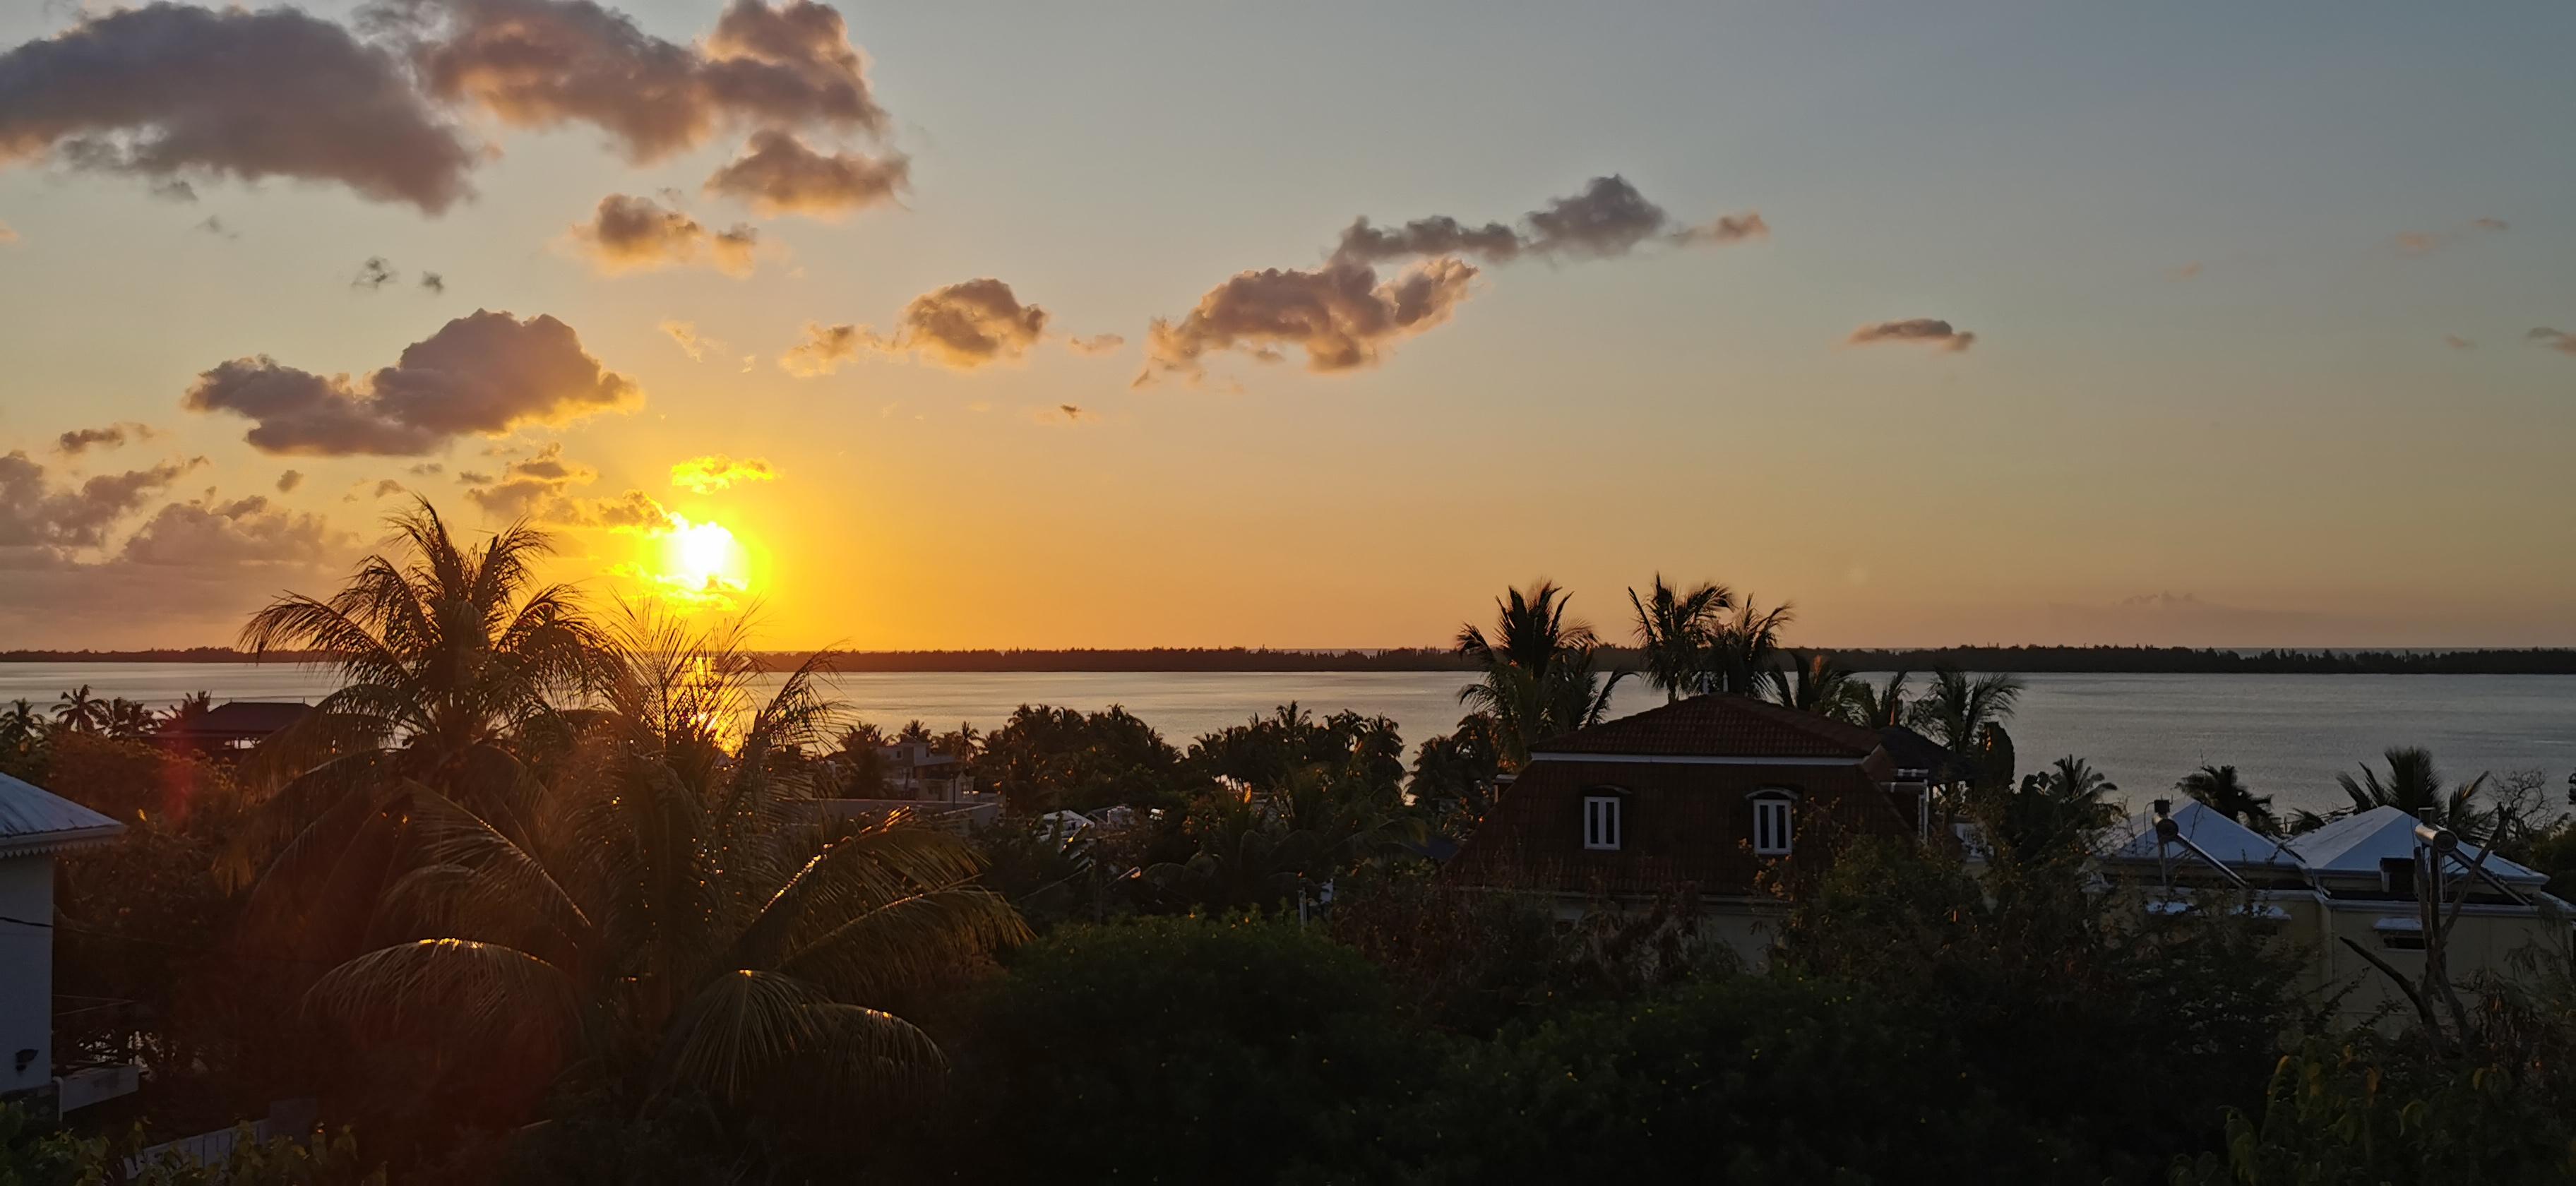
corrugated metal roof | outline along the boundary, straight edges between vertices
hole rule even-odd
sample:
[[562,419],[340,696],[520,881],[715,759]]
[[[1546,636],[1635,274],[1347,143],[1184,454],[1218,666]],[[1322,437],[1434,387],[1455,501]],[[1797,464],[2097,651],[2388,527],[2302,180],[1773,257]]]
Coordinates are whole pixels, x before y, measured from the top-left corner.
[[[2182,835],[2224,864],[2296,870],[2300,863],[2297,854],[2199,802],[2186,800],[2170,812]],[[2158,860],[2161,848],[2153,827],[2153,813],[2136,814],[2106,835],[2098,851],[2113,859]],[[2187,851],[2176,845],[2168,855],[2178,858],[2187,855]]]
[[113,836],[124,831],[121,822],[13,777],[0,773],[0,855],[18,855]]

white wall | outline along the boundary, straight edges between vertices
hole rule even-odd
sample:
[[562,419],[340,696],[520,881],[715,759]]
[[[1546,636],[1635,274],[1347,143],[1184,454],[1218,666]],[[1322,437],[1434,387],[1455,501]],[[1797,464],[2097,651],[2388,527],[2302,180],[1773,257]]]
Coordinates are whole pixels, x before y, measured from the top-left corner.
[[[44,1086],[51,1080],[52,985],[51,980],[52,930],[0,920],[0,1094]],[[50,854],[0,858],[0,916],[49,925],[53,920],[53,862]],[[18,1068],[18,1051],[31,1049],[36,1052],[23,1071]]]

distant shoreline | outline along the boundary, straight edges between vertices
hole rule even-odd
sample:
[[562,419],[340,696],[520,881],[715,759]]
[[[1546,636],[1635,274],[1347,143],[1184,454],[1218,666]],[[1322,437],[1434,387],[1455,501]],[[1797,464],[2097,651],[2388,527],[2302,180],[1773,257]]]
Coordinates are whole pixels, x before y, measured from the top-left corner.
[[[2086,674],[2576,674],[2576,648],[2425,650],[2252,650],[2102,646],[1976,646],[1901,650],[1875,648],[1817,649],[1848,670],[1867,673],[1926,672],[1943,665],[1978,671]],[[1019,649],[831,652],[823,666],[835,672],[1005,673],[1018,672],[1380,672],[1467,670],[1471,664],[1442,648],[1407,648],[1334,651],[1253,648]],[[242,663],[255,661],[237,649],[208,647],[171,650],[0,650],[0,663]],[[767,670],[789,670],[809,658],[808,652],[759,652],[753,657]],[[1634,668],[1636,651],[1614,646],[1602,652],[1603,667]],[[270,653],[262,662],[291,665],[320,658],[306,653]]]

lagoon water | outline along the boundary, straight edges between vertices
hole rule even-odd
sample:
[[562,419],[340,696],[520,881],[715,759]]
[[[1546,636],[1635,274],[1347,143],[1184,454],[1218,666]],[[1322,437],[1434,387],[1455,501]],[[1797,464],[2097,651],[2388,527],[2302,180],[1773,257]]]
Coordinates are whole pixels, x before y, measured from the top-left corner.
[[[2576,767],[2576,676],[2048,675],[2025,676],[2029,689],[2010,727],[2025,771],[2068,752],[2088,757],[2141,806],[2202,762],[2234,764],[2255,792],[2273,794],[2280,808],[2332,808],[2343,801],[2333,777],[2397,744],[2429,747],[2448,777],[2537,768],[2561,786]],[[854,713],[890,728],[917,717],[942,730],[967,721],[989,731],[1023,703],[1097,709],[1120,703],[1178,744],[1293,700],[1320,715],[1346,708],[1394,718],[1409,745],[1455,726],[1459,672],[851,673],[832,676],[831,693]],[[314,699],[334,686],[326,673],[286,664],[0,663],[0,704],[20,697],[48,707],[62,691],[86,683],[96,695],[163,705],[201,688],[218,699]],[[1616,715],[1653,707],[1661,696],[1630,680],[1613,700]]]

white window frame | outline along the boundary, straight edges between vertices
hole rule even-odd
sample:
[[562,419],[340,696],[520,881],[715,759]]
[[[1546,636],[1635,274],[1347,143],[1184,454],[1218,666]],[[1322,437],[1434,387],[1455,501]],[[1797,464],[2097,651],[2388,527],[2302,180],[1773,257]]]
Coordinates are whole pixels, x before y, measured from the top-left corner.
[[1794,810],[1797,798],[1793,793],[1780,790],[1765,790],[1752,795],[1753,851],[1758,856],[1788,856],[1794,851],[1795,821]]
[[1583,801],[1583,848],[1592,851],[1619,851],[1622,846],[1624,826],[1624,796],[1616,794],[1587,794]]

